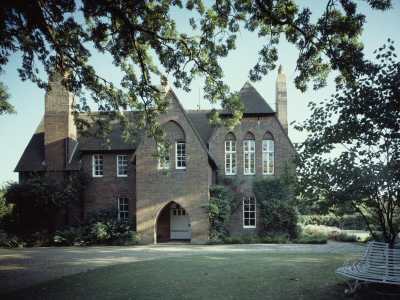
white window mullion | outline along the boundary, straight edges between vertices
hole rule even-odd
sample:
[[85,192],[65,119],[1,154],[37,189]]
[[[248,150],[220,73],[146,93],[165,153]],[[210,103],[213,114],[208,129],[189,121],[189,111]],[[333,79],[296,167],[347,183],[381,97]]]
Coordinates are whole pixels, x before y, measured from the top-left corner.
[[274,141],[272,140],[263,140],[263,146],[262,144],[263,154],[263,174],[266,175],[273,175],[274,173]]
[[228,175],[236,175],[236,141],[225,141],[225,174]]
[[254,175],[255,173],[255,141],[253,140],[245,140],[244,143],[244,175]]
[[128,198],[121,197],[119,198],[118,199],[118,219],[125,219],[129,218],[129,202]]
[[186,146],[185,142],[176,142],[176,169],[186,169]]
[[256,228],[256,199],[254,198],[243,198],[243,227],[246,228]]
[[117,177],[127,177],[127,171],[128,167],[127,162],[127,155],[117,155]]
[[92,158],[92,173],[93,177],[103,177],[103,156],[99,154],[95,154]]

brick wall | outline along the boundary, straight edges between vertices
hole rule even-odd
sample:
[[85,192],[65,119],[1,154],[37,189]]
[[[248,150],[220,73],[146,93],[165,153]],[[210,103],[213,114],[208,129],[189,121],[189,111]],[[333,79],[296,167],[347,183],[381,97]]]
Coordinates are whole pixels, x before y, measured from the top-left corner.
[[[150,156],[157,151],[155,141],[149,138],[144,138],[137,151],[136,158],[136,169],[137,229],[140,238],[143,243],[152,243],[157,242],[157,222],[166,217],[161,212],[173,202],[178,203],[190,216],[191,243],[205,243],[208,238],[209,225],[206,211],[202,206],[208,203],[209,199],[210,175],[211,175],[207,152],[203,147],[184,114],[181,106],[172,91],[168,95],[172,100],[168,114],[159,116],[158,121],[161,125],[169,124],[166,128],[168,137],[173,138],[177,136],[181,138],[180,132],[168,132],[168,128],[180,128],[184,134],[186,145],[186,169],[175,169],[175,142],[170,152],[170,174],[166,177],[158,168],[158,160]],[[172,119],[178,126],[169,126]]]
[[77,136],[76,127],[71,113],[74,102],[74,97],[73,93],[69,92],[66,87],[62,85],[61,81],[62,77],[57,73],[52,72],[49,82],[50,88],[46,93],[45,98],[44,136],[44,143],[46,167],[46,171],[51,172],[60,172],[64,171],[66,160],[70,158]]
[[[88,188],[85,200],[85,217],[87,218],[91,211],[101,208],[112,206],[117,208],[119,197],[124,197],[129,199],[129,216],[134,217],[136,210],[136,197],[135,193],[136,173],[136,166],[130,162],[133,154],[132,152],[130,153],[84,153],[82,157],[82,167],[90,174],[91,178]],[[92,160],[93,154],[101,154],[103,157],[103,177],[93,177]],[[123,154],[127,155],[128,161],[128,172],[127,177],[117,177],[117,155],[123,155]]]
[[[262,143],[263,137],[266,132],[270,132],[274,139],[274,176],[280,175],[284,170],[286,160],[293,154],[293,149],[289,140],[282,127],[275,116],[267,116],[265,117],[244,117],[240,124],[236,125],[232,132],[236,138],[236,153],[237,175],[228,175],[236,178],[240,181],[240,185],[239,189],[242,194],[247,197],[254,197],[254,193],[252,189],[252,185],[253,181],[259,178],[265,178],[272,175],[262,175]],[[229,131],[224,128],[219,128],[213,135],[210,140],[212,154],[221,168],[219,174],[225,176],[225,138]],[[244,175],[244,159],[243,146],[244,136],[249,132],[253,133],[255,140],[255,175]],[[259,226],[257,221],[257,228],[243,228],[243,212],[242,203],[238,203],[237,209],[231,214],[231,236],[257,235]],[[257,210],[257,220],[259,220],[259,214]]]

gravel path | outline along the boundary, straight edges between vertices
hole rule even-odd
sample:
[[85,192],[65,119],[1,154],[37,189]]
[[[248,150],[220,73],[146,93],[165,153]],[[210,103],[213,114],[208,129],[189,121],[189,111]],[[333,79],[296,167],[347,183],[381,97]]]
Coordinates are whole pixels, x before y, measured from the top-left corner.
[[82,272],[99,267],[116,264],[188,255],[196,255],[226,253],[266,253],[270,252],[331,253],[362,254],[363,246],[329,241],[326,245],[272,244],[230,245],[199,245],[177,244],[165,244],[124,247],[73,247],[6,249],[0,249],[0,294],[64,276]]

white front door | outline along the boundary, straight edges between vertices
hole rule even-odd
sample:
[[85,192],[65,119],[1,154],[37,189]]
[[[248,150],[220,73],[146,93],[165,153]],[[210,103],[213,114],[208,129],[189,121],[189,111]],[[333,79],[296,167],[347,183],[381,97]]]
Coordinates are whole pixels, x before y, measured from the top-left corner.
[[170,239],[190,239],[190,220],[189,216],[185,210],[177,204],[175,204],[171,206],[170,215]]

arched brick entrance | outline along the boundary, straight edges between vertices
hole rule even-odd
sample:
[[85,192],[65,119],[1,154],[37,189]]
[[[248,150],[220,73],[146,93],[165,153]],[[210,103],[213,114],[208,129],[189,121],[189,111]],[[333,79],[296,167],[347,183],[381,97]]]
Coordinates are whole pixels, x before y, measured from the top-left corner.
[[172,240],[185,240],[190,241],[190,218],[186,210],[179,204],[173,201],[166,205],[160,212],[157,219],[156,228],[156,243],[163,243],[168,242]]

